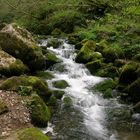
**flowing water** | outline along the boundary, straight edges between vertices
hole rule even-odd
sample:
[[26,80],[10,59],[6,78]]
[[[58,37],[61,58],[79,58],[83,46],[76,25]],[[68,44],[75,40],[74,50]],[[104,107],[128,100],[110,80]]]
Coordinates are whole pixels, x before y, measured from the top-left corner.
[[[100,94],[90,90],[94,85],[104,80],[105,80],[105,78],[95,77],[97,76],[92,76],[83,64],[79,64],[74,61],[76,55],[74,46],[69,44],[65,40],[61,40],[59,41],[64,42],[56,49],[55,50],[52,46],[48,49],[54,52],[58,58],[62,60],[62,62],[53,66],[50,70],[50,72],[54,74],[55,78],[51,79],[53,80],[48,80],[49,87],[55,90],[57,88],[54,88],[52,82],[55,81],[60,80],[64,80],[68,82],[69,85],[66,89],[62,90],[66,92],[61,102],[60,101],[56,107],[57,112],[54,115],[51,122],[48,127],[44,132],[50,132],[50,136],[52,140],[117,140],[121,139],[116,137],[118,137],[116,132],[112,130],[108,129],[107,125],[108,121],[107,122],[106,108],[110,106],[109,101],[105,99],[104,100]],[[64,101],[66,97],[69,97],[72,101],[72,105],[68,107],[64,105]],[[41,46],[46,46],[47,44],[47,40],[43,40],[41,44]],[[111,105],[119,106],[119,104],[118,103],[114,101]],[[61,90],[63,89],[58,89]],[[134,139],[137,140],[139,139]]]

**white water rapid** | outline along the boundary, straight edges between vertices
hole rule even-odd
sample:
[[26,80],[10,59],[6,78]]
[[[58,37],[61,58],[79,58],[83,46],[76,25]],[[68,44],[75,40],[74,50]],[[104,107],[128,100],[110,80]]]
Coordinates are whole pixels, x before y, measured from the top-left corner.
[[[49,85],[52,89],[57,89],[52,86],[52,81],[63,80],[67,81],[70,86],[68,87],[64,90],[66,94],[67,95],[72,99],[73,105],[73,106],[81,112],[83,116],[83,122],[88,132],[91,136],[91,140],[116,140],[115,136],[109,133],[109,131],[106,127],[106,121],[105,108],[106,100],[101,97],[100,94],[94,93],[90,90],[89,89],[89,88],[98,83],[104,80],[103,78],[92,76],[87,69],[83,64],[79,64],[74,61],[75,59],[75,49],[73,45],[68,44],[65,40],[60,40],[63,42],[56,50],[52,47],[48,48],[56,54],[56,56],[62,60],[61,65],[62,63],[64,71],[61,72],[56,69],[58,68],[53,69],[53,67],[50,71],[54,74],[55,78],[52,78],[54,79],[48,81]],[[41,46],[46,46],[47,44],[47,40],[43,40]],[[87,140],[83,138],[79,140]]]

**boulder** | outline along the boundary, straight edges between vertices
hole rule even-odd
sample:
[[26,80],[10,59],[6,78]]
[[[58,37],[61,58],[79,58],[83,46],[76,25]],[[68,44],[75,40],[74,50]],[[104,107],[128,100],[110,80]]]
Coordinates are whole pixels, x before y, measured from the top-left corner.
[[79,63],[84,63],[84,64],[90,61],[91,59],[92,61],[93,54],[96,48],[96,43],[92,40],[88,40],[83,46],[80,50],[76,57],[75,61]]
[[49,109],[44,102],[37,94],[33,93],[31,96],[31,97],[28,102],[28,107],[30,111],[30,117],[33,124],[39,127],[43,127],[47,126],[49,120],[51,116],[50,110]]
[[15,58],[2,50],[0,50],[0,74],[2,75],[9,76],[16,75],[20,75],[26,73],[28,70],[28,68],[23,64],[21,60]]
[[70,85],[64,80],[58,80],[60,81],[55,81],[53,82],[53,86],[56,88],[64,89]]
[[47,42],[47,47],[49,47],[58,48],[63,42],[60,40],[56,38],[49,38]]
[[[14,76],[12,77],[7,79],[1,83],[0,88],[0,89],[7,90],[18,91],[16,92],[20,91],[21,93],[22,89],[21,91],[21,87],[24,87],[24,90],[26,86],[28,88],[26,89],[31,89],[33,91],[37,92],[37,94],[43,98],[45,100],[46,100],[51,96],[51,92],[48,88],[48,87],[47,83],[40,79],[34,76],[22,76],[16,77],[18,76]],[[23,92],[22,93],[23,95]]]
[[124,66],[120,75],[119,80],[119,85],[125,85],[126,86],[130,84],[135,81],[138,77],[137,70],[139,66],[139,64],[134,62],[129,62],[125,65]]
[[95,74],[98,70],[99,69],[102,67],[102,63],[101,60],[94,60],[96,61],[88,62],[86,65],[86,66],[91,73],[91,74]]
[[32,71],[38,70],[36,69],[41,69],[45,67],[45,59],[42,53],[41,48],[37,46],[31,35],[27,30],[23,29],[18,26],[14,24],[9,24],[3,28],[0,32],[0,46],[3,50],[16,58],[21,59],[25,65],[26,64]]
[[49,138],[45,135],[38,129],[34,127],[30,127],[32,128],[25,128],[18,130],[14,133],[13,133],[8,137],[3,140],[49,140]]

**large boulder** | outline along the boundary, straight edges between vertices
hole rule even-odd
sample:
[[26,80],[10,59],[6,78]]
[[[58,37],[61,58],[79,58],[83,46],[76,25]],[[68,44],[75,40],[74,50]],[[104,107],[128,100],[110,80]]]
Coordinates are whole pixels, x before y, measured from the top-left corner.
[[90,40],[86,42],[80,50],[76,57],[75,61],[79,63],[86,63],[92,60],[94,51],[95,51],[96,47],[96,43],[94,41]]
[[0,74],[3,75],[8,76],[15,75],[19,75],[23,74],[28,70],[26,66],[23,64],[21,60],[15,58],[2,50],[0,50]]
[[43,127],[47,126],[49,120],[51,116],[50,110],[49,109],[44,102],[38,95],[34,93],[34,95],[33,93],[29,101],[28,102],[28,106],[30,110],[30,116],[33,124],[37,125],[35,126]]
[[5,140],[49,140],[49,138],[45,135],[38,129],[34,127],[30,127],[32,128],[25,128],[18,130],[14,133],[12,133],[9,137],[2,139]]
[[31,88],[32,91],[38,92],[36,93],[43,98],[45,100],[46,100],[51,96],[51,92],[48,87],[47,83],[40,79],[34,76],[22,76],[16,77],[18,76],[14,76],[12,77],[7,79],[1,83],[0,88],[1,89],[6,90],[10,90],[20,92],[23,94],[24,94],[23,91],[31,93],[29,92]]
[[27,64],[29,68],[33,71],[35,71],[37,69],[41,69],[45,67],[45,58],[42,53],[41,48],[37,46],[31,35],[27,30],[23,29],[18,26],[14,24],[9,24],[3,28],[0,32],[0,46],[3,50],[16,58],[22,59],[23,63]]

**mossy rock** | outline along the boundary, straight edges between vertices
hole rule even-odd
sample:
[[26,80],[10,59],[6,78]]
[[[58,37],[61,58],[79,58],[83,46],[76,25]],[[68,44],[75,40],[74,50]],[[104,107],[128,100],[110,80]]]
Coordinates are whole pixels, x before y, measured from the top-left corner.
[[58,48],[62,43],[63,42],[56,38],[49,38],[47,42],[47,47],[49,47]]
[[127,62],[126,60],[122,59],[116,59],[114,63],[115,66],[119,67],[119,68],[124,66]]
[[5,140],[49,140],[49,138],[41,132],[38,128],[32,127],[30,128],[24,128],[20,130],[18,130],[10,135],[9,137],[4,139]]
[[92,61],[92,57],[96,47],[96,43],[92,40],[88,40],[83,46],[80,50],[76,57],[75,61],[79,63],[86,63],[90,61],[91,59]]
[[6,76],[12,76],[12,75],[14,76],[21,75],[27,72],[28,72],[28,68],[25,66],[21,60],[17,59],[5,52],[1,50],[0,51],[0,74]]
[[52,91],[53,97],[54,95],[57,99],[61,99],[65,93],[64,91],[60,90],[54,90]]
[[86,66],[91,73],[91,74],[95,74],[98,70],[99,69],[102,67],[102,63],[101,60],[94,60],[96,61],[88,62],[86,65]]
[[107,47],[109,48],[105,48],[103,51],[103,57],[104,57],[106,62],[113,62],[117,59],[123,58],[124,54],[123,55],[123,50],[121,48],[117,47]]
[[130,84],[135,81],[138,77],[137,70],[139,66],[139,64],[135,62],[130,62],[125,65],[124,66],[122,70],[121,74],[119,78],[119,84],[121,85],[125,85],[126,86]]
[[51,32],[51,35],[57,37],[61,35],[62,33],[62,31],[60,29],[56,28]]
[[94,52],[92,56],[92,61],[95,60],[102,59],[103,57],[101,53],[99,52]]
[[62,61],[60,59],[56,57],[56,55],[52,52],[47,50],[47,53],[45,54],[46,60],[46,66],[47,68],[57,63],[60,63]]
[[101,40],[100,42],[96,44],[97,46],[96,47],[96,51],[101,52],[99,53],[103,53],[103,50],[109,48],[108,43],[106,40]]
[[72,103],[72,99],[70,97],[66,96],[66,98],[65,96],[63,100],[64,104],[64,107],[68,108],[66,107],[71,107],[73,102]]
[[[6,26],[0,31],[0,45],[3,50],[16,58],[20,59],[25,64],[33,71],[36,71],[34,70],[45,68],[45,57],[43,55],[40,47],[36,46],[36,44],[31,35],[28,31],[21,28],[14,24],[10,24]],[[4,41],[7,40],[8,38],[8,41]]]
[[4,113],[8,112],[9,109],[8,108],[6,104],[1,100],[0,101],[0,115]]
[[127,96],[131,101],[136,103],[140,101],[140,91],[139,93],[140,89],[140,78],[138,78],[138,79],[129,85],[124,89],[124,93],[125,92],[129,95]]
[[115,89],[117,85],[117,82],[111,79],[107,79],[109,80],[106,80],[96,85],[95,85],[94,89],[95,89],[100,92],[102,93],[104,98],[109,98],[113,97],[112,93],[113,89]]
[[54,75],[50,73],[52,72],[47,71],[37,71],[36,74],[36,76],[40,78],[49,80],[54,78]]
[[134,105],[132,109],[133,109],[134,112],[139,113],[140,113],[140,101]]
[[140,53],[136,55],[132,58],[134,61],[140,62]]
[[33,93],[31,96],[31,98],[28,102],[28,106],[30,110],[30,115],[32,123],[40,127],[44,127],[47,126],[49,120],[51,116],[50,110],[49,109],[44,102],[37,94]]
[[55,88],[65,89],[65,88],[69,86],[69,84],[64,80],[57,80],[59,81],[55,81],[52,83]]
[[30,87],[28,86],[32,87],[32,90],[37,92],[37,94],[41,96],[44,100],[48,99],[51,95],[51,91],[48,88],[48,87],[47,83],[40,79],[34,76],[24,76],[16,77],[18,76],[14,76],[12,77],[7,79],[3,82],[2,83],[0,86],[0,89],[7,90],[9,90],[18,91],[16,92],[20,91],[20,87],[22,86],[26,87],[24,86]]

